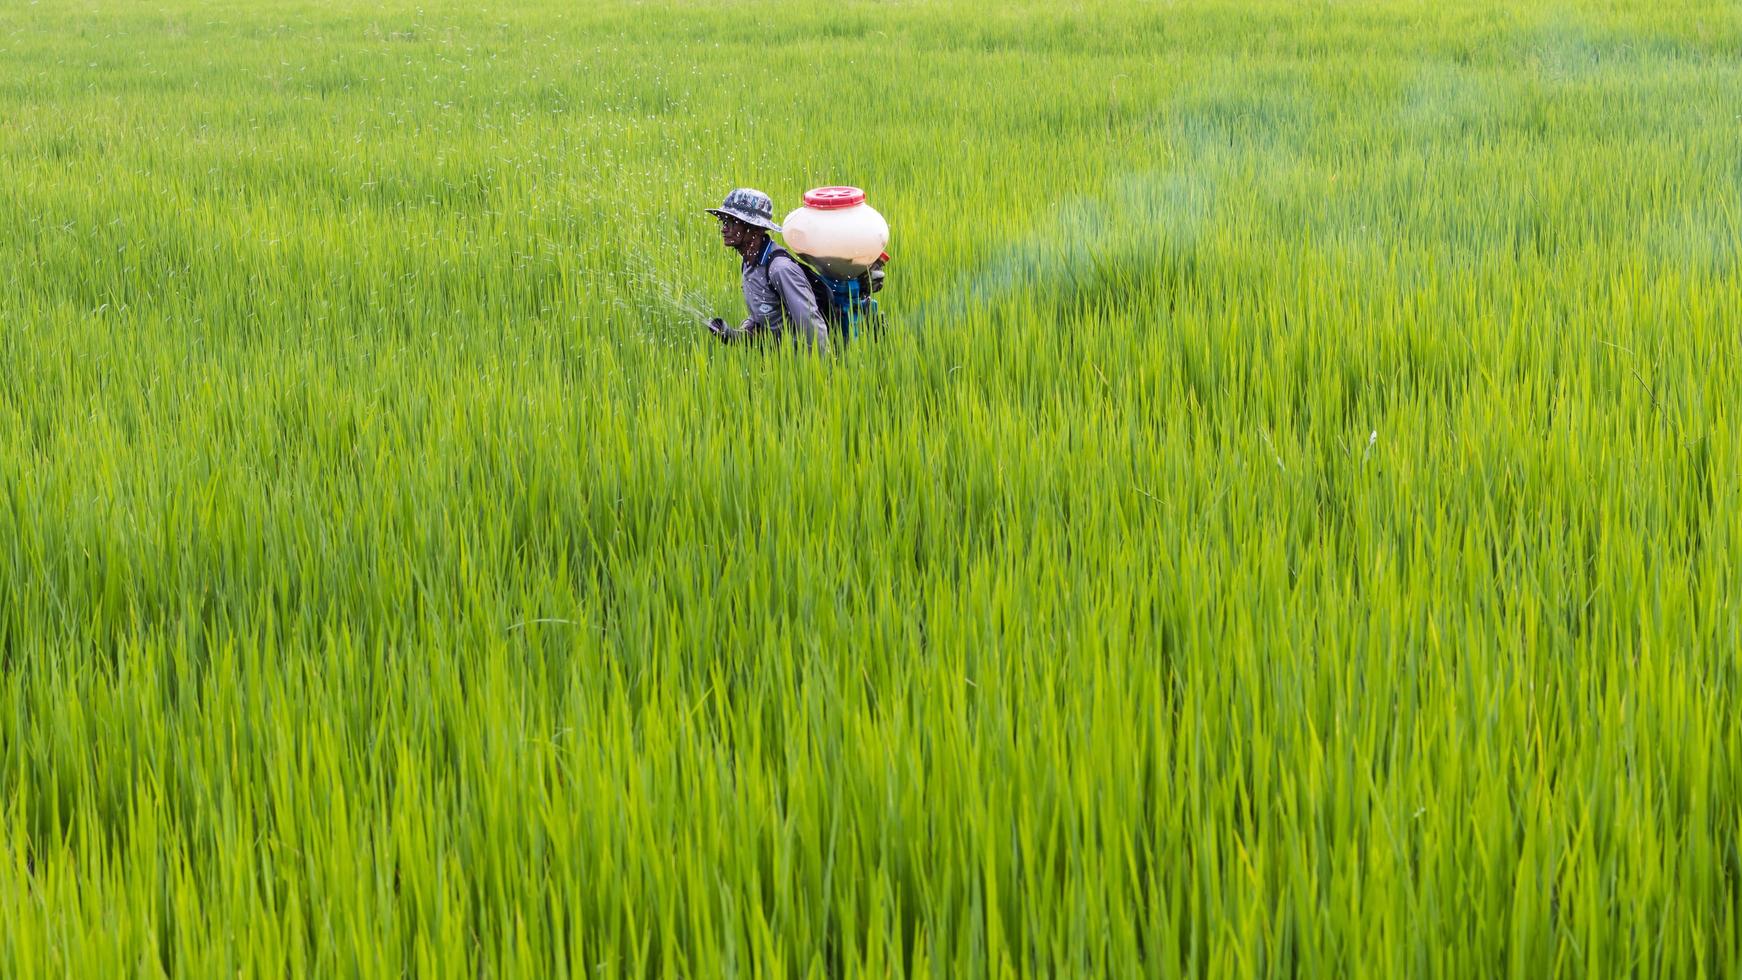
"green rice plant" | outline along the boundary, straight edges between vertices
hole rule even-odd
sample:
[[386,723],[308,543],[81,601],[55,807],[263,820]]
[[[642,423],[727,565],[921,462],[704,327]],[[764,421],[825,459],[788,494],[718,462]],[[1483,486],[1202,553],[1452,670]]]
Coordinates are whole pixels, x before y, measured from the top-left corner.
[[[1735,410],[1742,283],[1742,19],[1722,1],[1445,5],[1391,1],[1008,2],[437,4],[37,2],[0,14],[0,976],[1734,976],[1742,966],[1742,677],[1742,443]],[[858,183],[893,224],[887,333],[825,357],[713,345],[697,319],[737,312],[736,264],[702,211],[734,185],[760,186],[787,208],[811,185]]]

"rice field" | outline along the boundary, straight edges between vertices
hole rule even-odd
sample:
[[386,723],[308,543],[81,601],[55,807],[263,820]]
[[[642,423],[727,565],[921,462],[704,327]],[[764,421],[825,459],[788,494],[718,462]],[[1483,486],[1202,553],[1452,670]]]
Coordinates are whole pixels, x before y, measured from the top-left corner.
[[[0,8],[0,977],[1729,977],[1742,971],[1742,12],[1728,0],[1425,3],[1406,0],[899,0],[526,3],[39,0]],[[703,212],[736,185],[763,188],[785,212],[808,186],[859,184],[893,227],[885,334],[827,355],[718,346],[699,320],[742,316],[736,262]]]

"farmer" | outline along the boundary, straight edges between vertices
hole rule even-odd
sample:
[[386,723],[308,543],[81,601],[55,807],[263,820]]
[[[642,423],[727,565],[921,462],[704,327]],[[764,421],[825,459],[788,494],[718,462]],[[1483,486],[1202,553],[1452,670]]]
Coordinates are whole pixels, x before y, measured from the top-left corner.
[[829,348],[828,325],[820,314],[807,275],[785,249],[773,241],[768,233],[782,230],[772,219],[772,200],[765,194],[755,189],[739,188],[729,193],[720,207],[707,210],[719,219],[723,244],[741,255],[742,290],[749,316],[737,327],[729,327],[721,317],[709,320],[708,330],[725,342],[764,337],[779,338],[787,326],[821,351]]

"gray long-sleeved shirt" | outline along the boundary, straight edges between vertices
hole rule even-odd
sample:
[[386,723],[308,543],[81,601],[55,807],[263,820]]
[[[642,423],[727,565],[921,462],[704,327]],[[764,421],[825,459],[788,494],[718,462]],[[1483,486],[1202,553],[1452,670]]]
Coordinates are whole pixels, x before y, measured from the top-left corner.
[[829,343],[827,323],[819,312],[806,274],[786,251],[770,240],[758,256],[746,259],[742,267],[742,288],[749,315],[738,327],[726,329],[727,340],[745,339],[763,334],[778,337],[783,327],[789,322],[799,334],[820,349],[827,350]]

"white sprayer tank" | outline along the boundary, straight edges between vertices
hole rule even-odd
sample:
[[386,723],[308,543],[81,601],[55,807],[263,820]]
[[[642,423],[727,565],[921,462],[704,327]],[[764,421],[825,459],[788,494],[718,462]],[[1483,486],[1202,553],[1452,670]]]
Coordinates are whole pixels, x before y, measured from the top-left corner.
[[838,279],[851,279],[866,273],[887,247],[889,236],[888,224],[881,214],[865,203],[865,192],[855,187],[835,186],[812,189],[804,195],[804,206],[788,214],[783,223],[783,237],[788,248],[808,260],[827,276]]

